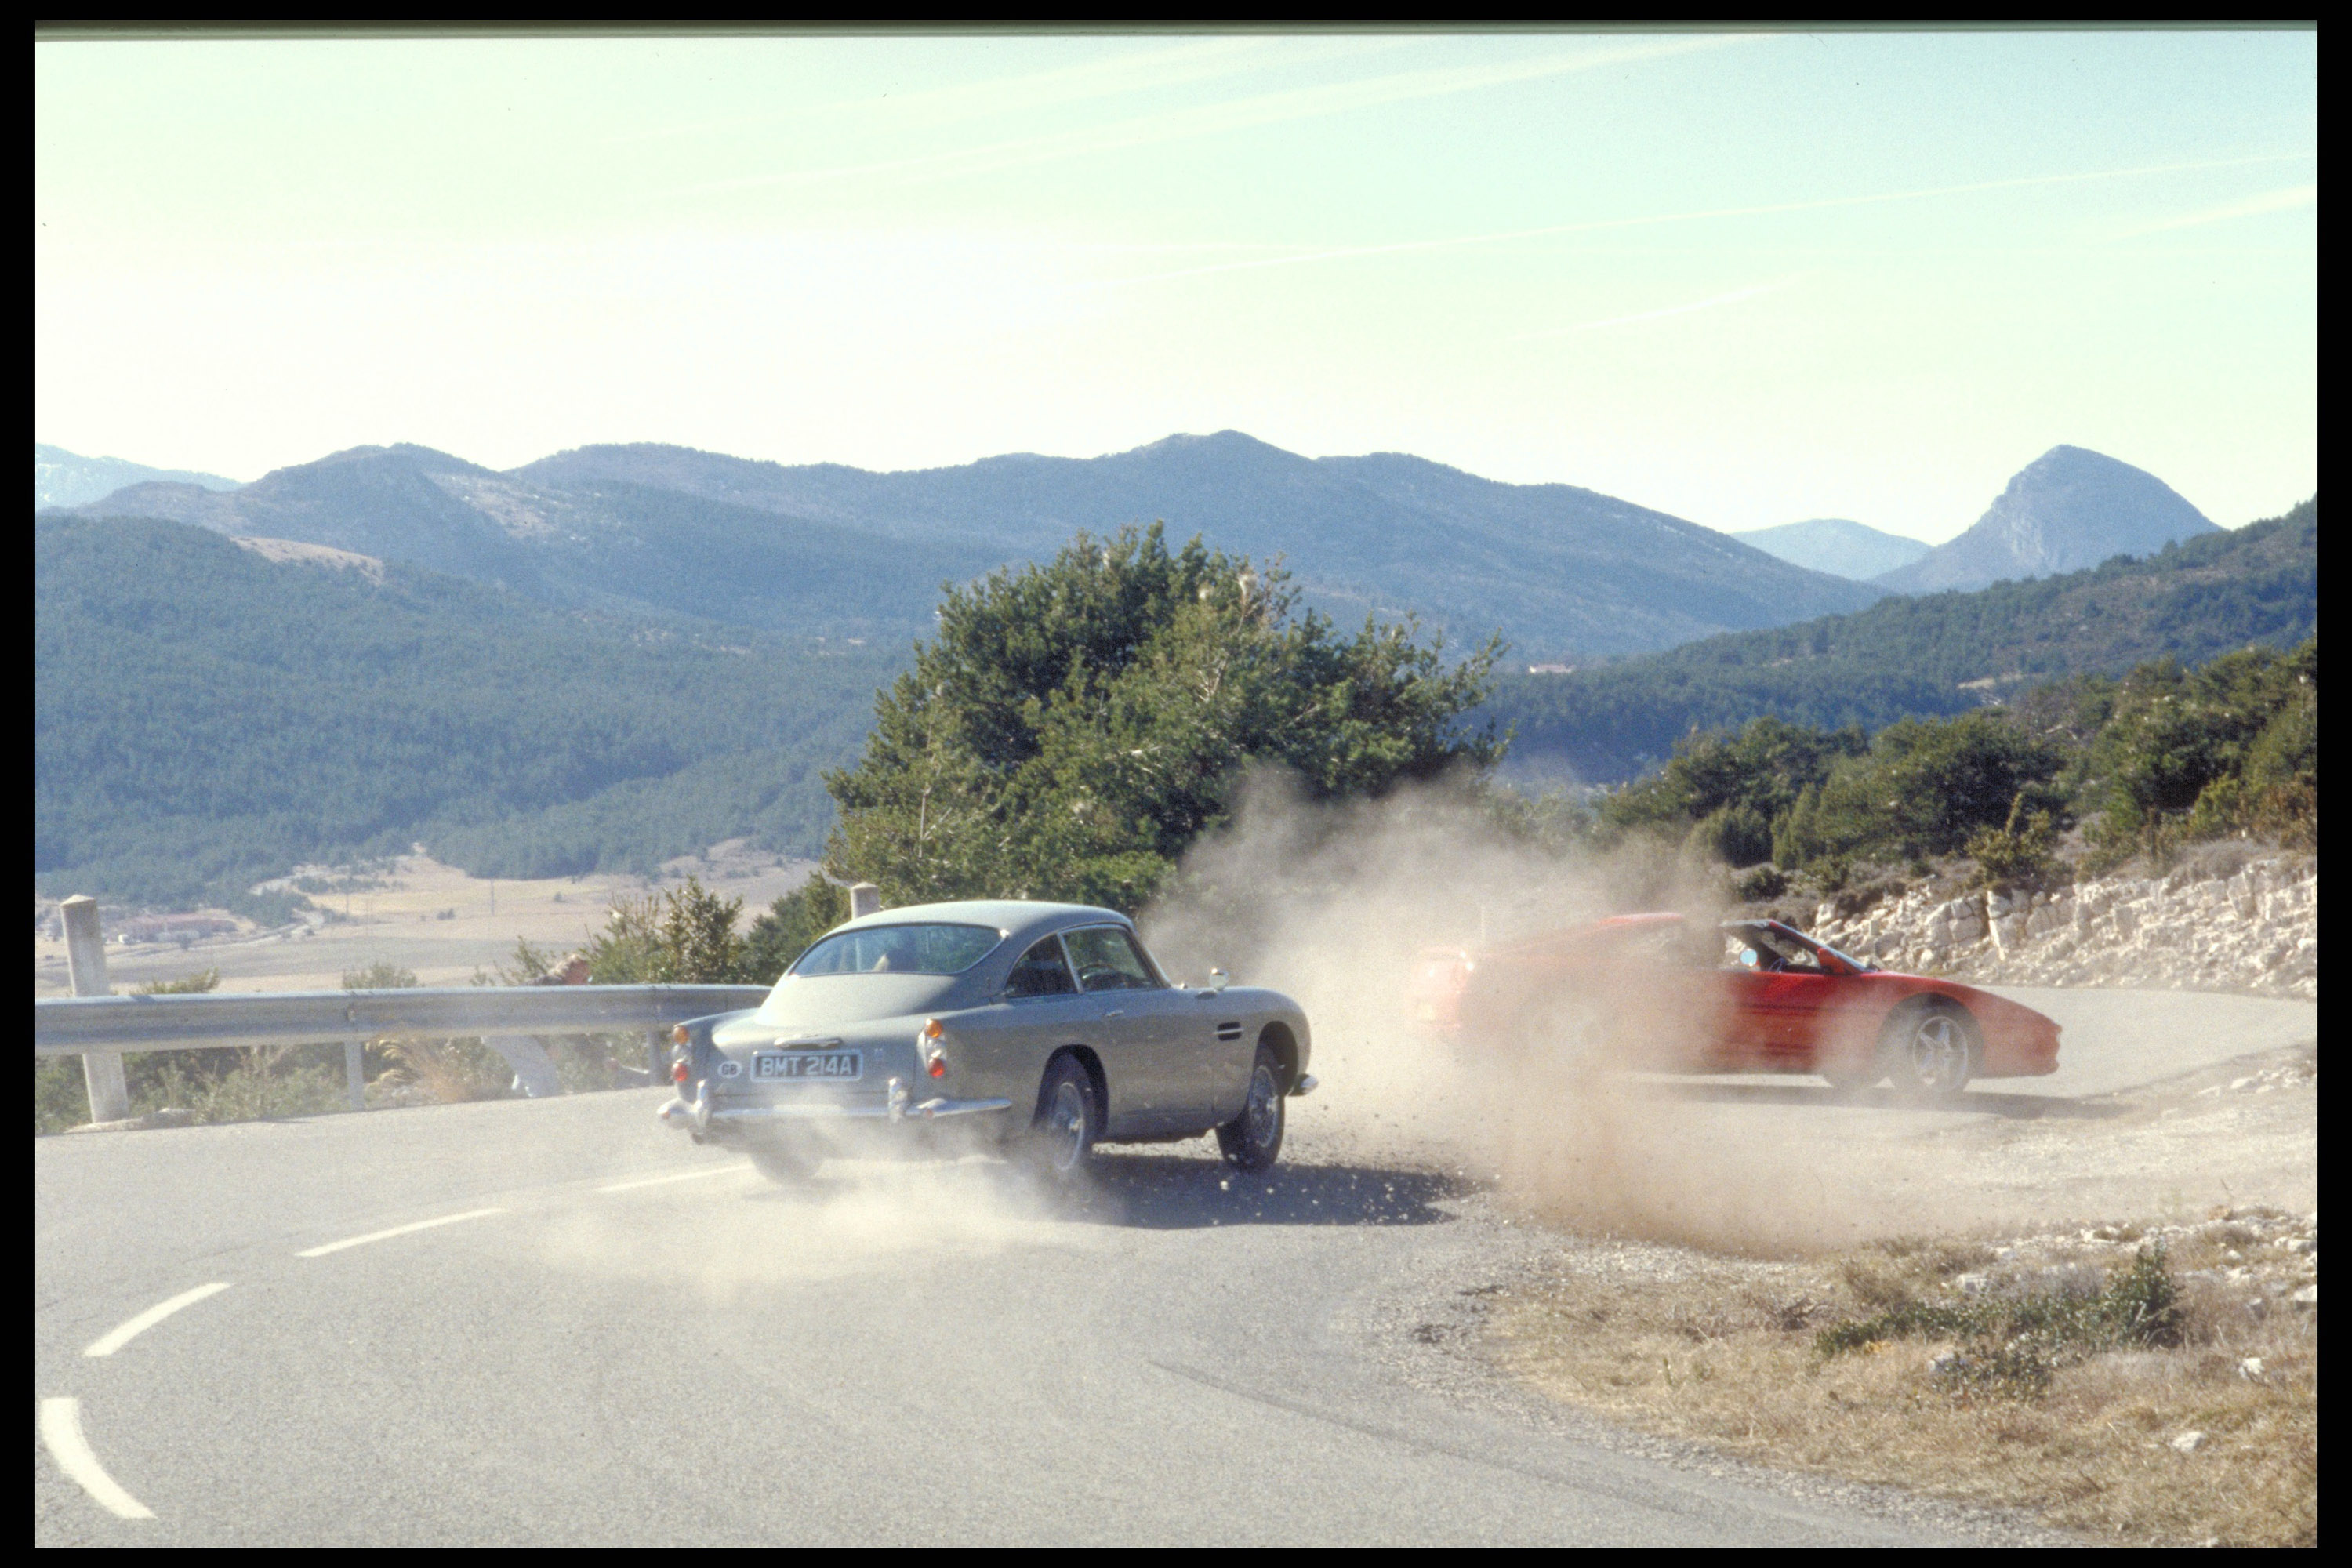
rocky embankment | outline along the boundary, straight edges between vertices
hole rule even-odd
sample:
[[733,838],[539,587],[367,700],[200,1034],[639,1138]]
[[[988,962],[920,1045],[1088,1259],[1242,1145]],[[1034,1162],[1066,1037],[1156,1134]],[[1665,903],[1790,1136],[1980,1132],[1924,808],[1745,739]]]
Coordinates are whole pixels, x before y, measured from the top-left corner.
[[2315,859],[2254,859],[2222,876],[2185,865],[2159,877],[2110,876],[2044,892],[1974,891],[1957,896],[1927,884],[1843,915],[1833,903],[1820,906],[1811,931],[1834,947],[1891,968],[1995,984],[2034,985],[2097,985],[2221,991],[2315,1000],[2317,988],[2317,871]]

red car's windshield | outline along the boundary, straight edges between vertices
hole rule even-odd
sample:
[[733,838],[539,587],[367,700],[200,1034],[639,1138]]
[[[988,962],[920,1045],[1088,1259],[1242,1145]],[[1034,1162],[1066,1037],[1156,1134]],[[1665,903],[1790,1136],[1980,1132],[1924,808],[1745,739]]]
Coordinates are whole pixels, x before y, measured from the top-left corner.
[[1756,953],[1755,966],[1765,972],[1828,974],[1855,974],[1869,972],[1874,966],[1843,953],[1777,922],[1746,921],[1725,927],[1727,963],[1746,964],[1743,950]]

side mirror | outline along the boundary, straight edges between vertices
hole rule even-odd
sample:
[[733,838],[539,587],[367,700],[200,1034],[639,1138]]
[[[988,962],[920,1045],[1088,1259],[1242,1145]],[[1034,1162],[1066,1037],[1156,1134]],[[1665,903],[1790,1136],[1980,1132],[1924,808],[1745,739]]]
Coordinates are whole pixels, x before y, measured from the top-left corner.
[[1205,991],[1208,995],[1219,994],[1229,985],[1230,980],[1226,972],[1221,968],[1214,968],[1210,971]]

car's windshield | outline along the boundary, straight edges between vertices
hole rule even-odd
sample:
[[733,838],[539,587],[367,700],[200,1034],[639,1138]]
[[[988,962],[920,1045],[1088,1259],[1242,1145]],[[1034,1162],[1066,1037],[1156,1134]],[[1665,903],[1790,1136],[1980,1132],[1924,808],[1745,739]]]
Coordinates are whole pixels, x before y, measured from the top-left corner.
[[[1759,924],[1743,923],[1726,928],[1726,965],[1736,967],[1750,966],[1747,952],[1755,953],[1752,966],[1764,972],[1816,974],[1832,973],[1834,964],[1854,973],[1867,971],[1871,966],[1798,934]],[[1823,954],[1832,962],[1825,964]]]
[[834,933],[810,947],[789,973],[803,977],[860,973],[956,974],[971,968],[997,946],[1003,937],[996,929],[961,924],[908,924],[860,928]]

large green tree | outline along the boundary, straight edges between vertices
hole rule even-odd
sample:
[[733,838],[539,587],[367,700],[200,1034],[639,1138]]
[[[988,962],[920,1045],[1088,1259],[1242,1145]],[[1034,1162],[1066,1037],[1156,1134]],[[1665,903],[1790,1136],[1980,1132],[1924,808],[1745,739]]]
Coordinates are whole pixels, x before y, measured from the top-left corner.
[[1081,533],[1049,563],[1004,571],[946,594],[935,637],[917,650],[914,668],[877,698],[875,724],[860,763],[826,779],[841,815],[826,861],[835,876],[875,880],[893,904],[981,895],[1065,898],[1132,910],[1147,900],[1199,836],[1225,818],[1241,778],[1253,763],[1283,767],[1317,800],[1376,795],[1404,781],[1492,765],[1504,743],[1491,730],[1469,731],[1461,716],[1485,700],[1496,644],[1450,665],[1415,626],[1368,623],[1351,637],[1298,605],[1285,574],[1190,542],[1171,552],[1158,524],[1103,539]]

